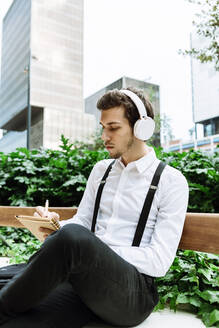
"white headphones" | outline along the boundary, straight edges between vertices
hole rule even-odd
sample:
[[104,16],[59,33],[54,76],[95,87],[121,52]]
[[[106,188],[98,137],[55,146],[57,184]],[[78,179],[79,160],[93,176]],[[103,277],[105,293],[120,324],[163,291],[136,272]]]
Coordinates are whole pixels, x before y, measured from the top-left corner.
[[153,134],[155,128],[155,124],[154,120],[150,117],[147,116],[147,112],[144,104],[140,98],[133,92],[129,90],[120,90],[121,93],[125,94],[133,101],[137,108],[140,116],[140,119],[137,120],[134,126],[134,133],[135,137],[139,139],[144,141],[149,139]]

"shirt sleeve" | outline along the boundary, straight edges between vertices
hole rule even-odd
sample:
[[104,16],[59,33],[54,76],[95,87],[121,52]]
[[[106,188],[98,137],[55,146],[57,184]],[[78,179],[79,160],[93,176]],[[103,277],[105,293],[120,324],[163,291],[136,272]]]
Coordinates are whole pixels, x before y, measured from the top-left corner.
[[97,169],[98,162],[93,168],[88,179],[84,193],[78,208],[77,211],[76,215],[72,218],[65,220],[60,221],[60,225],[61,227],[67,224],[72,223],[79,224],[89,229],[91,229],[91,225],[92,221],[94,206],[96,190],[95,178]]
[[165,178],[160,191],[159,200],[160,198],[157,219],[150,243],[144,247],[137,247],[131,246],[127,247],[121,246],[112,247],[113,250],[124,259],[130,263],[131,263],[141,272],[151,276],[158,277],[164,276],[173,262],[180,240],[182,232],[186,214],[188,202],[188,197],[189,193],[187,181],[180,171],[175,170],[173,174],[169,176],[167,180]]

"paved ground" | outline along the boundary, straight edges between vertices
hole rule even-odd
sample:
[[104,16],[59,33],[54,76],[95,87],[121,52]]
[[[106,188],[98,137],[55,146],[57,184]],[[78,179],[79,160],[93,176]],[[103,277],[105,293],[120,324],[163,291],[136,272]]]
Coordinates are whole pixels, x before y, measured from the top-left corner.
[[0,267],[1,267],[5,266],[9,264],[9,259],[6,257],[0,257]]
[[[168,309],[164,309],[164,310],[152,313],[147,320],[146,320],[141,324],[136,327],[141,328],[205,328],[205,326],[201,320],[197,318],[196,317],[195,315],[187,312],[182,311],[178,311],[175,313],[172,311]],[[83,327],[86,328],[108,328],[111,326],[101,324],[99,323],[93,323]],[[116,327],[112,327],[110,328],[114,328]]]

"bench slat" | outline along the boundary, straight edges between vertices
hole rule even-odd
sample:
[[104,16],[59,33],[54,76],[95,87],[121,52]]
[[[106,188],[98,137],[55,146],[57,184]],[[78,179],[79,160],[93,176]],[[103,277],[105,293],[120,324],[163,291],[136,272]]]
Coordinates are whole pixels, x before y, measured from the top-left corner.
[[179,248],[186,250],[187,249],[199,251],[203,252],[219,254],[219,214],[211,213],[187,213],[182,235],[181,240],[179,244]]
[[[205,252],[219,254],[219,214],[209,213],[187,213],[183,231],[182,237],[180,241],[179,248],[184,249],[188,249]],[[33,215],[36,207],[22,207],[4,206],[0,206],[0,226],[24,227],[13,217],[16,215]],[[64,220],[72,217],[77,213],[77,208],[63,207],[50,207],[49,210],[57,212],[60,216],[61,220]]]
[[[20,227],[24,227],[23,226],[15,217],[15,215],[28,215],[32,216],[36,210],[36,207],[26,207],[6,206],[0,206],[0,226]],[[60,220],[63,220],[68,219],[72,217],[76,214],[77,210],[77,208],[67,207],[49,207],[49,210],[52,211],[57,212],[60,216]]]

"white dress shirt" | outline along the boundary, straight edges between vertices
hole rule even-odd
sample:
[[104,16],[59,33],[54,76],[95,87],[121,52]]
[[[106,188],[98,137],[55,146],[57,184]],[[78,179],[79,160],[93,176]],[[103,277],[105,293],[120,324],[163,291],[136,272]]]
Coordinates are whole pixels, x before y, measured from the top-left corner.
[[[149,153],[138,160],[130,163],[125,167],[119,158],[115,162],[104,186],[99,209],[95,231],[95,235],[98,237],[126,261],[134,265],[139,272],[155,277],[164,276],[172,263],[176,254],[184,223],[188,201],[188,185],[186,180],[180,171],[168,165],[163,170],[158,187],[156,191],[142,239],[139,247],[135,247],[131,246],[140,215],[152,178],[159,163],[153,148],[148,146]],[[78,208],[77,214],[71,219],[60,222],[62,226],[69,223],[74,223],[82,225],[90,230],[91,228],[94,206],[97,191],[101,180],[106,170],[112,159],[99,161],[91,171],[83,197]]]

